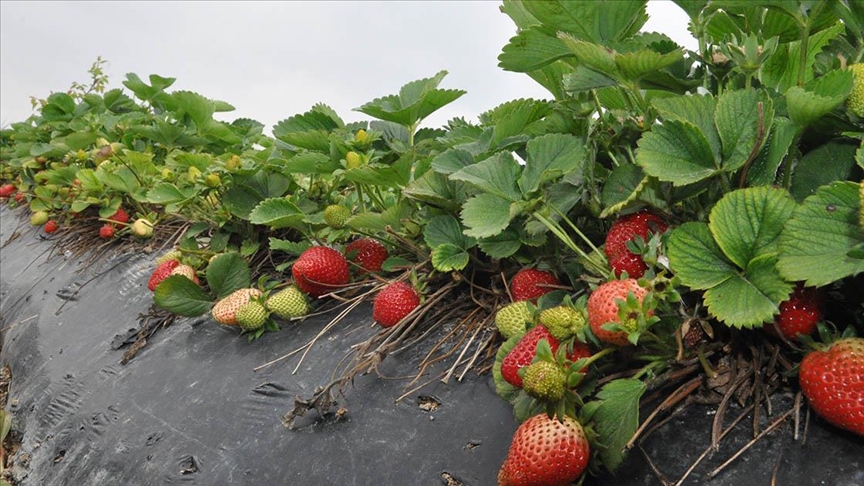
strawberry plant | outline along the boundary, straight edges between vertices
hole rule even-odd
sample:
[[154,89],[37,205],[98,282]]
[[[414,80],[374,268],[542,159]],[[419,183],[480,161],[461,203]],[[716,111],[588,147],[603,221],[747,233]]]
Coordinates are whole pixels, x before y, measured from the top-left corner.
[[[550,92],[549,100],[516,99],[487,110],[475,122],[456,117],[440,128],[420,128],[428,115],[465,95],[464,90],[441,88],[446,70],[357,107],[372,120],[348,123],[324,103],[278,122],[269,138],[255,120],[216,121],[214,114],[233,110],[230,104],[187,91],[170,91],[174,78],[128,74],[122,88],[109,90],[97,63],[91,71],[93,89],[78,88],[37,101],[37,114],[0,132],[0,198],[25,207],[34,226],[57,222],[57,245],[111,244],[120,250],[159,244],[173,250],[155,262],[150,285],[156,306],[173,316],[206,315],[255,339],[280,328],[278,322],[341,308],[321,335],[362,302],[373,302],[370,320],[382,324],[377,334],[351,347],[357,352],[345,372],[287,413],[285,423],[313,408],[326,415],[340,391],[358,374],[372,372],[389,353],[420,342],[448,323],[459,323],[419,364],[415,383],[432,363],[447,363],[446,379],[460,370],[491,368],[498,394],[512,404],[521,425],[499,476],[500,484],[570,484],[585,472],[614,471],[657,417],[689,396],[725,404],[737,396],[759,411],[772,393],[803,393],[825,421],[859,433],[854,411],[836,412],[826,370],[831,359],[846,363],[849,382],[862,381],[854,335],[864,332],[861,289],[864,266],[864,118],[861,113],[864,12],[859,1],[744,2],[727,0],[675,1],[687,14],[699,49],[688,51],[662,33],[642,32],[647,17],[644,0],[610,2],[505,0],[500,9],[514,21],[518,31],[498,56],[502,69],[527,74]],[[666,397],[641,423],[648,390]],[[710,387],[704,383],[720,374],[736,385]],[[803,356],[801,346],[823,347],[840,335],[833,347]],[[570,451],[567,465],[549,470],[562,450]],[[788,380],[799,362],[799,382]],[[540,436],[561,446],[537,445]]]

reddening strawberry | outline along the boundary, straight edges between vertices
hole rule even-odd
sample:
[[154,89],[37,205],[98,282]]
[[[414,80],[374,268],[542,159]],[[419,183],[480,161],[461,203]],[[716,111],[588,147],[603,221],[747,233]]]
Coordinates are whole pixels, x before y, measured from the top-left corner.
[[420,297],[414,288],[405,282],[395,282],[382,289],[377,295],[373,304],[373,319],[385,328],[394,326],[406,316],[420,304]]
[[114,225],[110,223],[107,223],[100,227],[99,234],[100,237],[107,240],[113,238],[115,234],[115,230]]
[[196,273],[195,269],[188,265],[182,264],[177,266],[172,270],[171,275],[181,275],[191,280],[196,284],[200,283]]
[[536,355],[537,344],[544,339],[548,342],[554,354],[557,350],[560,342],[550,334],[547,328],[541,324],[538,324],[524,335],[502,361],[501,368],[501,372],[504,379],[512,385],[521,388],[523,385],[523,378],[517,373],[520,369],[530,364]]
[[518,271],[513,277],[510,284],[510,289],[513,301],[529,301],[536,302],[537,299],[555,289],[549,287],[549,285],[560,285],[560,282],[553,273],[531,268],[525,268]]
[[627,243],[633,240],[638,236],[647,241],[652,233],[662,233],[668,228],[668,224],[659,216],[647,210],[643,210],[638,212],[623,216],[616,220],[612,225],[606,237],[604,251],[610,261],[610,265],[617,276],[620,276],[625,270],[631,278],[640,278],[647,269],[640,255],[633,254],[627,247]]
[[347,261],[343,255],[334,249],[323,246],[314,246],[303,252],[291,268],[294,281],[298,288],[313,297],[317,297],[338,289],[348,283],[350,279],[350,274]]
[[120,206],[115,213],[106,219],[113,221],[121,223],[128,223],[129,217],[125,210]]
[[224,325],[238,325],[236,313],[240,308],[251,300],[261,296],[262,292],[255,288],[243,288],[235,291],[217,302],[211,310],[211,314],[215,321]]
[[[806,287],[799,283],[788,299],[780,304],[780,312],[775,318],[775,324],[786,339],[798,341],[798,333],[802,335],[809,335],[816,329],[817,323],[823,319],[822,304],[823,298],[818,288]],[[770,332],[777,333],[771,324],[764,327]]]
[[14,198],[14,199],[16,203],[20,203],[24,198],[25,197],[24,193],[19,191],[20,192],[15,193]]
[[14,194],[16,189],[14,184],[8,183],[10,184],[6,184],[0,185],[0,198],[6,198],[10,197]]
[[498,486],[566,486],[576,481],[584,472],[590,458],[590,446],[581,424],[576,420],[568,416],[551,418],[545,413],[530,418],[521,424],[515,432],[507,457],[498,474]]
[[174,269],[180,265],[180,262],[176,260],[169,260],[157,266],[157,267],[151,275],[148,284],[148,289],[155,292],[157,286],[160,283],[172,273]]
[[[587,303],[588,320],[593,333],[603,342],[623,346],[630,344],[627,338],[628,333],[624,331],[611,331],[603,329],[602,326],[611,322],[619,323],[626,328],[631,323],[627,322],[621,323],[619,317],[619,309],[617,301],[626,301],[628,293],[632,292],[640,304],[649,291],[639,285],[635,279],[630,278],[623,280],[613,280],[600,285],[589,297]],[[627,330],[632,331],[636,328]]]
[[55,232],[59,229],[59,225],[56,220],[50,220],[45,223],[43,228],[46,233],[50,234]]
[[385,246],[375,239],[369,238],[359,238],[348,244],[345,249],[345,254],[348,259],[361,267],[361,274],[369,272],[380,272],[384,261],[388,258],[389,254]]
[[836,341],[825,350],[814,351],[805,356],[799,367],[799,379],[802,391],[807,398],[810,405],[823,419],[836,426],[864,437],[864,338],[845,338]]

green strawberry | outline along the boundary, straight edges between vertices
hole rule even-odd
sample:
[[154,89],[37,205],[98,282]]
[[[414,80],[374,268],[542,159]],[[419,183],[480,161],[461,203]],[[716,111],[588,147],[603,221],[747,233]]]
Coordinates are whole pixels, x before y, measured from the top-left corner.
[[37,211],[32,214],[30,220],[31,225],[36,226],[40,226],[44,224],[48,221],[49,217],[48,213],[45,211]]
[[542,310],[539,316],[539,320],[549,331],[556,339],[563,340],[578,333],[587,327],[587,323],[583,314],[571,307],[566,305],[560,305],[555,307]]
[[343,228],[346,222],[351,215],[351,211],[347,208],[343,206],[333,204],[335,205],[328,205],[324,211],[324,221],[330,226],[337,229]]
[[309,313],[310,309],[309,301],[307,296],[295,286],[291,285],[268,298],[266,305],[267,309],[277,316],[283,319],[299,318]]
[[211,173],[204,177],[204,182],[207,187],[214,188],[219,187],[221,183],[221,179],[219,175],[215,173]]
[[268,317],[268,312],[264,305],[257,301],[252,300],[239,307],[236,313],[236,319],[241,328],[247,331],[254,331],[263,327]]
[[864,63],[858,63],[850,66],[850,69],[853,74],[853,89],[847,100],[847,106],[851,112],[855,114],[858,117],[864,118]]
[[495,323],[499,331],[504,338],[508,339],[514,336],[520,336],[525,333],[527,325],[532,323],[532,313],[528,301],[518,301],[509,304],[499,309],[495,317]]
[[139,218],[132,224],[131,229],[132,233],[136,236],[145,239],[153,237],[153,224],[147,220],[143,218]]
[[554,402],[562,399],[566,388],[567,377],[566,373],[558,364],[548,361],[537,361],[526,367],[523,376],[523,388],[527,394],[537,399]]
[[346,168],[351,169],[355,169],[361,167],[363,164],[363,160],[361,156],[356,152],[351,151],[347,153],[345,158],[346,162]]

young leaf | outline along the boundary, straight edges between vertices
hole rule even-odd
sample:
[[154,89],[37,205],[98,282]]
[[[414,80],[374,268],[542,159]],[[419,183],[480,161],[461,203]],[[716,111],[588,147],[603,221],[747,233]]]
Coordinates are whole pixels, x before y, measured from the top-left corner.
[[441,272],[447,272],[457,270],[461,270],[466,267],[469,261],[469,255],[467,251],[453,244],[446,243],[437,246],[432,249],[431,256],[431,260],[434,268]]
[[233,252],[222,254],[216,257],[208,264],[206,272],[206,279],[209,286],[216,296],[217,300],[221,299],[235,291],[242,288],[249,288],[251,281],[251,273],[247,262],[240,254]]
[[448,71],[441,71],[433,77],[421,79],[408,83],[401,88],[398,95],[391,95],[376,99],[363,105],[355,110],[382,120],[393,122],[407,127],[414,126],[435,111],[457,99],[467,92],[460,90],[450,90],[436,89],[446,75]]
[[595,430],[599,436],[597,443],[602,444],[599,454],[603,463],[610,471],[614,471],[623,462],[625,446],[636,432],[639,424],[639,400],[648,387],[638,379],[617,379],[606,384],[597,394],[597,404],[590,407]]
[[850,70],[833,70],[827,74],[809,83],[803,87],[794,86],[786,92],[787,106],[790,117],[800,128],[804,128],[830,112],[843,103],[852,91],[853,83],[853,77]]
[[510,207],[511,203],[507,200],[492,194],[480,194],[467,200],[461,212],[461,218],[466,227],[465,234],[472,237],[479,238],[491,237],[497,235],[507,227],[512,219]]
[[546,2],[524,1],[522,3],[527,11],[542,24],[551,30],[567,32],[578,38],[601,44],[624,39],[637,33],[648,19],[645,0],[599,3],[593,0],[569,0],[567,1],[550,1]]
[[542,184],[582,168],[587,154],[583,142],[574,136],[565,134],[550,134],[535,138],[528,142],[527,146],[528,158],[518,183],[523,195],[527,195],[537,190]]
[[850,256],[850,251],[864,241],[864,234],[858,224],[858,216],[860,208],[859,185],[853,182],[843,181],[821,187],[796,208],[780,235],[778,267],[783,277],[791,281],[806,281],[806,285],[818,287],[864,271],[864,259]]
[[498,58],[500,67],[505,70],[517,72],[531,72],[542,68],[560,59],[573,56],[570,52],[555,36],[552,30],[539,26],[533,26],[519,32],[516,36],[511,38],[508,44],[504,46]]
[[295,227],[302,226],[304,215],[302,211],[292,202],[283,198],[270,198],[260,202],[250,214],[250,222],[254,224],[266,225],[275,228]]
[[647,173],[663,181],[671,182],[677,186],[690,184],[710,177],[720,170],[708,140],[696,126],[686,122],[675,120],[670,120],[653,127],[652,131],[644,133],[638,144],[639,148],[636,155],[636,161]]
[[195,317],[207,313],[213,305],[211,298],[196,284],[184,276],[180,275],[171,275],[159,283],[154,293],[154,301],[156,305],[175,314],[187,317]]
[[771,185],[776,178],[777,170],[787,155],[798,131],[794,123],[787,118],[777,116],[774,121],[770,135],[760,154],[751,164],[746,181],[749,186]]
[[777,241],[785,223],[791,216],[796,204],[785,190],[763,186],[734,191],[723,197],[710,212],[709,227],[714,238],[725,255],[740,268],[747,268],[753,258],[777,253]]
[[652,99],[652,104],[658,111],[664,120],[677,120],[689,123],[697,127],[708,140],[716,160],[721,160],[721,141],[715,123],[715,113],[717,101],[712,95],[690,95],[665,98]]

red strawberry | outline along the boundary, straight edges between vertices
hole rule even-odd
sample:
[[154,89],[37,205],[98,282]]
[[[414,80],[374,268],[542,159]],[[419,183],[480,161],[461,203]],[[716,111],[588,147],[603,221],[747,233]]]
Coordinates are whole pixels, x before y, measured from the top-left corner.
[[177,260],[168,260],[157,266],[150,278],[148,284],[148,288],[150,291],[154,291],[160,282],[172,274],[172,271],[181,263]]
[[573,362],[577,361],[578,359],[591,357],[593,353],[588,345],[579,341],[574,340],[573,344],[573,348],[571,352],[567,355],[567,359]]
[[299,289],[315,298],[335,290],[349,282],[350,274],[347,262],[344,256],[332,248],[321,246],[313,246],[305,251],[294,264],[292,268],[293,279]]
[[413,287],[403,282],[396,282],[389,285],[379,292],[374,301],[373,308],[373,319],[385,328],[394,326],[419,305],[420,301],[419,296]]
[[864,437],[864,338],[844,338],[835,342],[826,350],[815,351],[805,356],[799,367],[799,378],[803,394],[807,397],[811,407],[825,420],[834,425]]
[[25,198],[24,193],[19,191],[15,194],[14,199],[17,203],[19,203]]
[[43,228],[45,232],[50,234],[56,232],[59,228],[59,224],[54,220],[50,220],[45,223],[44,228]]
[[590,446],[580,423],[567,415],[561,419],[551,418],[544,413],[530,418],[520,425],[515,433],[506,459],[498,475],[498,486],[566,486],[576,481],[583,473],[587,466],[590,456]]
[[115,213],[107,219],[121,223],[128,223],[129,219],[128,215],[122,207],[119,207]]
[[10,184],[3,184],[0,188],[0,198],[6,198],[10,197],[14,194],[16,189],[13,184],[9,183]]
[[643,275],[647,267],[642,260],[641,255],[634,255],[627,247],[627,243],[639,236],[646,241],[650,238],[650,233],[662,233],[668,228],[668,224],[661,218],[647,210],[643,210],[638,212],[621,217],[613,223],[606,237],[604,251],[610,260],[610,264],[617,277],[626,270],[630,277],[639,278]]
[[383,263],[388,257],[388,250],[378,241],[371,238],[361,238],[349,243],[345,249],[345,253],[348,259],[361,267],[360,275],[369,272],[380,272]]
[[110,239],[114,237],[115,231],[113,224],[107,223],[101,227],[99,231],[99,236],[104,239]]
[[550,272],[530,268],[526,268],[518,271],[511,280],[510,289],[514,301],[529,301],[536,302],[536,299],[554,290],[545,285],[561,285],[556,276]]
[[551,335],[546,327],[541,324],[538,324],[524,335],[502,361],[501,368],[501,372],[504,379],[512,385],[521,388],[523,385],[522,377],[518,375],[519,369],[529,365],[536,355],[536,348],[540,340],[544,339],[548,342],[554,354],[557,350],[559,345],[559,341]]
[[[626,301],[629,292],[632,292],[640,304],[647,293],[647,290],[639,286],[635,279],[630,278],[625,280],[612,280],[601,285],[588,297],[587,308],[590,327],[597,338],[604,342],[621,346],[631,344],[627,339],[627,332],[621,331],[609,331],[601,328],[605,324],[611,322],[620,323],[618,312],[617,300]],[[621,325],[632,331],[629,327],[632,323],[626,322]]]
[[[805,288],[800,282],[788,299],[780,304],[780,313],[775,317],[775,322],[780,331],[786,339],[798,341],[797,334],[810,335],[816,328],[817,323],[822,319],[822,296],[817,288]],[[767,325],[766,329],[771,333],[777,335],[773,325]]]
[[641,278],[644,274],[648,267],[644,262],[641,255],[635,254],[629,251],[625,251],[610,258],[610,266],[618,278],[625,272],[627,272],[628,276],[634,278]]

